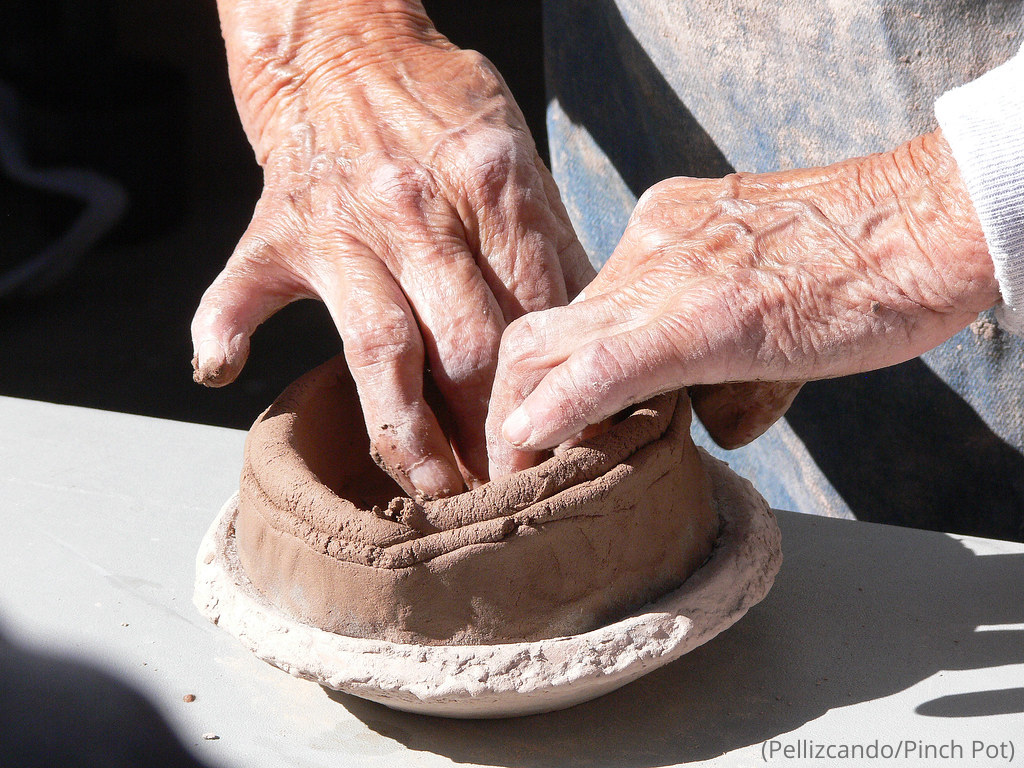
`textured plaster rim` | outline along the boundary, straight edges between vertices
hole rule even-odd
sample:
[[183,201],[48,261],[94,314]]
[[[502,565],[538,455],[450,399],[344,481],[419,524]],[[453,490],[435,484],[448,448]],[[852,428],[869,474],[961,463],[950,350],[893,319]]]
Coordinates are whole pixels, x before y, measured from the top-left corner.
[[678,588],[621,620],[586,633],[531,642],[472,646],[419,646],[343,636],[297,622],[272,605],[252,586],[238,562],[232,533],[238,494],[229,499],[205,536],[198,552],[195,604],[205,616],[236,637],[257,656],[291,674],[401,710],[450,717],[481,718],[532,714],[564,708],[608,693],[676,659],[728,628],[766,595],[781,564],[781,538],[773,513],[749,482],[732,472],[727,465],[702,452],[722,530],[710,558]]

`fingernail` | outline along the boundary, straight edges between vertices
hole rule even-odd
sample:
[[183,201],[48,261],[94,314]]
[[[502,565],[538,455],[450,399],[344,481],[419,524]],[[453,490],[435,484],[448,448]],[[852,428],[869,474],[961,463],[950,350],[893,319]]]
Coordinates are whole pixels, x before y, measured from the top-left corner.
[[533,428],[529,417],[524,407],[520,405],[504,422],[502,428],[502,432],[505,439],[510,443],[514,445],[521,445],[529,439],[533,431]]
[[202,383],[215,380],[221,376],[225,363],[225,355],[222,347],[216,340],[208,339],[201,342],[193,362],[194,370],[194,378],[197,382]]
[[428,497],[435,498],[450,495],[453,491],[448,480],[448,474],[440,462],[429,460],[413,466],[407,473],[409,480],[416,490]]

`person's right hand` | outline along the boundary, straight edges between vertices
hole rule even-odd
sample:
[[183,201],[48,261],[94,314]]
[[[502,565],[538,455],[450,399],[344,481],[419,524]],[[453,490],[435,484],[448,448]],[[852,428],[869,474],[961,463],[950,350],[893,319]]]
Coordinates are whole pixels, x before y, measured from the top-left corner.
[[[221,0],[220,9],[234,93],[244,127],[264,170],[264,189],[251,223],[227,265],[204,295],[192,325],[197,381],[215,386],[232,382],[245,362],[253,329],[283,305],[302,297],[321,297],[332,315],[357,387],[373,449],[408,492],[445,496],[487,478],[484,424],[501,335],[507,324],[529,311],[565,304],[593,275],[549,173],[540,160],[521,114],[496,70],[479,54],[457,49],[436,32],[415,0],[356,0],[271,3],[267,0]],[[430,376],[443,401],[435,412],[424,397],[424,375]]]

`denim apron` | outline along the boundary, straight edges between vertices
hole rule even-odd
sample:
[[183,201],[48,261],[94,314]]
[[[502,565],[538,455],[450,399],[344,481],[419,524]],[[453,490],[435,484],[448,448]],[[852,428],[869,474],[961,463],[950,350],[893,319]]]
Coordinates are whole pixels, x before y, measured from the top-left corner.
[[[610,257],[639,195],[653,183],[673,175],[716,177],[735,171],[760,172],[815,166],[886,150],[936,127],[932,103],[944,90],[969,81],[1011,57],[1021,46],[1023,1],[943,0],[928,2],[821,0],[545,0],[545,45],[551,166],[581,241],[598,268]],[[721,451],[696,424],[694,438],[750,479],[774,506],[812,513],[1024,541],[1024,341],[1003,331],[990,312],[979,320],[937,349],[907,363],[879,371],[807,384],[785,418],[754,443],[736,451]]]

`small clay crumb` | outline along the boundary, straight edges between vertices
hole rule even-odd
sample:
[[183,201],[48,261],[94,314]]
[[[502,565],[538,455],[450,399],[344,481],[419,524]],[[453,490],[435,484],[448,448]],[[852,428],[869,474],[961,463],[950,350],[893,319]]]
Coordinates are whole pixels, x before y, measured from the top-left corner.
[[439,530],[430,523],[426,516],[422,503],[418,500],[400,497],[392,500],[386,509],[378,505],[374,505],[371,510],[377,518],[388,520],[402,524],[424,533],[434,533]]
[[219,740],[220,737],[216,734],[211,732],[207,732],[202,735],[203,740]]
[[121,625],[121,627],[128,627],[129,625],[130,624],[126,622],[122,622]]
[[972,332],[978,337],[987,340],[991,340],[995,339],[999,332],[999,328],[992,320],[985,318],[979,318],[973,322],[969,326]]
[[183,701],[186,703],[191,703],[196,700],[196,696],[190,693],[183,696]]
[[193,375],[192,376],[194,382],[207,387],[216,387],[224,383],[220,381],[224,373],[225,366],[222,364],[214,368],[201,369],[199,366],[198,356],[192,358]]

